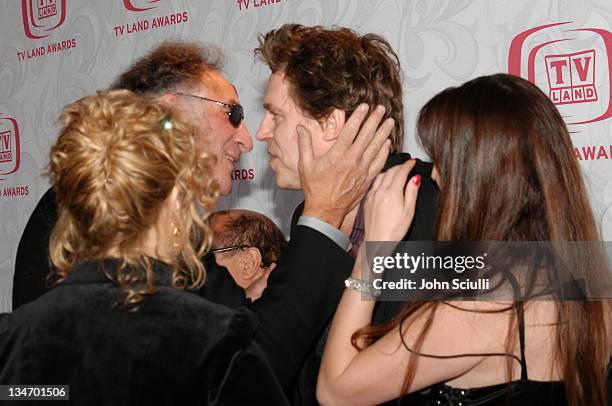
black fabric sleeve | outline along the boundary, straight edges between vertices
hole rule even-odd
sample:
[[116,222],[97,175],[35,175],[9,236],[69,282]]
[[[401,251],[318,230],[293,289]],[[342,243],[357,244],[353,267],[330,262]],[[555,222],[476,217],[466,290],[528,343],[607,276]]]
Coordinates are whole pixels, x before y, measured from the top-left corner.
[[288,388],[309,351],[318,339],[334,313],[344,288],[343,280],[350,275],[354,260],[334,242],[320,232],[305,226],[297,226],[294,233],[275,270],[271,273],[268,286],[261,298],[249,306],[260,319],[260,328],[255,338],[268,358],[283,388]]
[[291,236],[295,235],[298,221],[303,212],[304,206],[304,202],[301,202],[296,208],[293,213],[291,221],[290,232],[290,236]]
[[46,279],[50,269],[49,256],[49,243],[50,235],[58,216],[54,192],[50,188],[40,200],[30,217],[19,242],[16,258],[13,281],[12,305],[14,310],[21,306],[34,300],[46,292],[47,288]]
[[262,350],[256,342],[251,342],[251,345],[244,351],[237,354],[232,361],[227,375],[223,382],[217,397],[217,401],[211,403],[217,405],[246,405],[253,404],[282,406],[290,405],[277,379],[275,374]]
[[439,192],[438,186],[431,178],[431,174],[433,167],[432,163],[422,161],[417,159],[415,167],[409,175],[411,177],[419,173],[422,177],[417,200],[415,215],[411,226],[403,240],[406,241],[432,241],[434,238]]
[[[409,175],[409,178],[417,174],[421,174],[422,178],[417,201],[415,214],[412,225],[403,239],[405,241],[432,241],[434,236],[439,190],[436,184],[431,178],[431,174],[433,167],[432,163],[422,161],[417,159],[415,166]],[[396,301],[377,301],[373,315],[373,324],[387,323],[400,312],[405,302],[394,300]],[[401,154],[390,157],[385,167],[386,170],[393,166],[401,164],[411,157],[407,154]],[[383,276],[384,282],[397,282],[401,277],[401,273],[391,272],[386,272]]]

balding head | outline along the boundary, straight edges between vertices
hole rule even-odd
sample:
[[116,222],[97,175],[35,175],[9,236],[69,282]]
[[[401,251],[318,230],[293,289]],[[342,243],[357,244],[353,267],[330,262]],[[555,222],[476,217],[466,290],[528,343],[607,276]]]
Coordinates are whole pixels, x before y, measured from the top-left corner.
[[247,210],[238,209],[215,212],[211,217],[211,224],[214,234],[213,249],[234,246],[242,246],[258,248],[261,254],[262,260],[262,266],[267,267],[272,263],[277,261],[286,245],[286,241],[282,232],[272,220],[259,213]]

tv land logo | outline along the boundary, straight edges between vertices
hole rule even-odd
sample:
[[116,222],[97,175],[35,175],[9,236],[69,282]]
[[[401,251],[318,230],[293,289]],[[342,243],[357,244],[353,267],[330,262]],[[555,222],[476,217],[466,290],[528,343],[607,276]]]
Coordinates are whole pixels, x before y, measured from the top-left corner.
[[12,132],[7,130],[7,131],[0,132],[0,163],[4,162],[8,162],[12,161],[12,140],[13,136]]
[[549,87],[549,96],[554,104],[581,103],[594,101],[598,100],[595,84],[595,50],[591,49],[583,52],[579,52],[571,54],[545,55],[545,60],[547,71]]
[[0,180],[4,179],[3,176],[14,173],[19,169],[20,163],[19,127],[16,120],[13,118],[0,116]]
[[27,37],[31,39],[38,39],[48,37],[51,31],[59,27],[64,23],[66,16],[66,0],[22,0],[22,15],[24,27],[24,32]]
[[150,10],[155,8],[158,6],[154,3],[157,3],[161,0],[123,0],[124,6],[127,10],[136,12],[140,12]]
[[38,8],[38,18],[41,19],[47,18],[52,16],[57,15],[57,5],[56,0],[39,0],[37,10]]
[[[612,33],[606,30],[597,28],[585,28],[565,29],[570,22],[561,22],[538,26],[522,32],[513,39],[510,46],[508,60],[508,73],[522,77],[539,86],[559,109],[569,125],[589,124],[607,119],[612,117]],[[590,45],[585,47],[585,43]]]

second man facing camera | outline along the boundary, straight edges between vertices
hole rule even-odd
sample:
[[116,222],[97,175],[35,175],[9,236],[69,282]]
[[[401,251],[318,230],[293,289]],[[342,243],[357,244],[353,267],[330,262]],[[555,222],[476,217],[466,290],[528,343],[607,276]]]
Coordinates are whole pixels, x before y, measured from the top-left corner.
[[[410,154],[402,152],[404,140],[404,115],[401,70],[398,56],[384,37],[373,33],[361,34],[348,28],[286,24],[261,36],[255,55],[271,69],[263,102],[266,112],[257,132],[257,140],[266,142],[270,159],[269,164],[279,188],[302,190],[310,196],[323,185],[341,194],[350,192],[351,185],[359,185],[362,176],[355,172],[337,175],[334,169],[352,163],[356,169],[375,160],[367,149],[361,154],[342,153],[342,149],[347,140],[341,135],[353,125],[354,117],[360,115],[365,104],[373,116],[380,115],[385,120],[381,126],[389,130],[389,138],[378,142],[387,142],[390,154],[384,166],[380,165],[373,175],[411,159]],[[343,251],[332,271],[333,282],[343,289],[345,279],[350,275],[343,263],[353,264],[365,236],[364,197],[355,201],[349,210],[333,218],[319,215],[320,207],[335,207],[326,194],[317,194],[322,200],[308,199],[294,211],[291,230],[291,240],[300,227],[318,224],[317,218],[328,222],[326,235]],[[438,190],[431,178],[433,165],[417,160],[412,175],[419,174],[422,178],[413,225],[402,239],[412,241],[431,241],[434,232],[435,212]],[[318,371],[327,335],[324,329],[319,331],[317,344],[312,347],[304,359],[295,381],[292,402],[297,405],[317,405],[315,393]],[[376,304],[373,316],[375,322],[388,322],[400,312],[402,303],[381,301]],[[308,178],[302,175],[309,170],[310,160],[328,161],[328,165],[317,172],[317,177]],[[302,285],[303,290],[316,290],[321,282],[311,278]],[[326,299],[334,309],[339,301],[335,291],[330,290]],[[270,278],[270,287],[274,286],[283,273],[275,272]],[[307,275],[313,270],[307,266],[298,266]],[[331,261],[322,257],[315,268]],[[317,249],[310,248],[311,256],[318,259]],[[358,146],[363,141],[356,139],[351,146]],[[361,128],[369,127],[367,121]]]
[[252,300],[258,299],[267,285],[268,277],[275,267],[282,252],[287,244],[286,240],[282,232],[272,220],[261,214],[253,211],[236,209],[216,212],[211,216],[211,224],[214,234],[213,247],[211,251],[214,255],[217,263],[226,268],[238,286],[245,290],[245,296]]

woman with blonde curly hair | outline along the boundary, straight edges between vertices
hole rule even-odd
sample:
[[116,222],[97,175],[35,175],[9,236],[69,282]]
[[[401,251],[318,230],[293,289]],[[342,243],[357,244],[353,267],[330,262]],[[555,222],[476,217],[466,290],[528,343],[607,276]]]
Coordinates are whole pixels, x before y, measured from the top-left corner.
[[[47,384],[70,385],[70,399],[80,404],[232,404],[256,401],[270,404],[285,403],[284,398],[274,375],[259,347],[251,340],[256,329],[255,317],[245,309],[234,311],[207,301],[187,290],[201,287],[207,276],[200,259],[210,246],[212,237],[208,222],[208,212],[219,193],[211,175],[214,157],[202,149],[195,132],[165,107],[128,91],[117,90],[86,97],[66,107],[60,118],[63,127],[51,151],[50,175],[59,206],[59,218],[51,236],[50,251],[55,288],[31,303],[4,317],[0,324],[0,383],[5,384]],[[255,373],[260,378],[257,387],[251,378]]]

